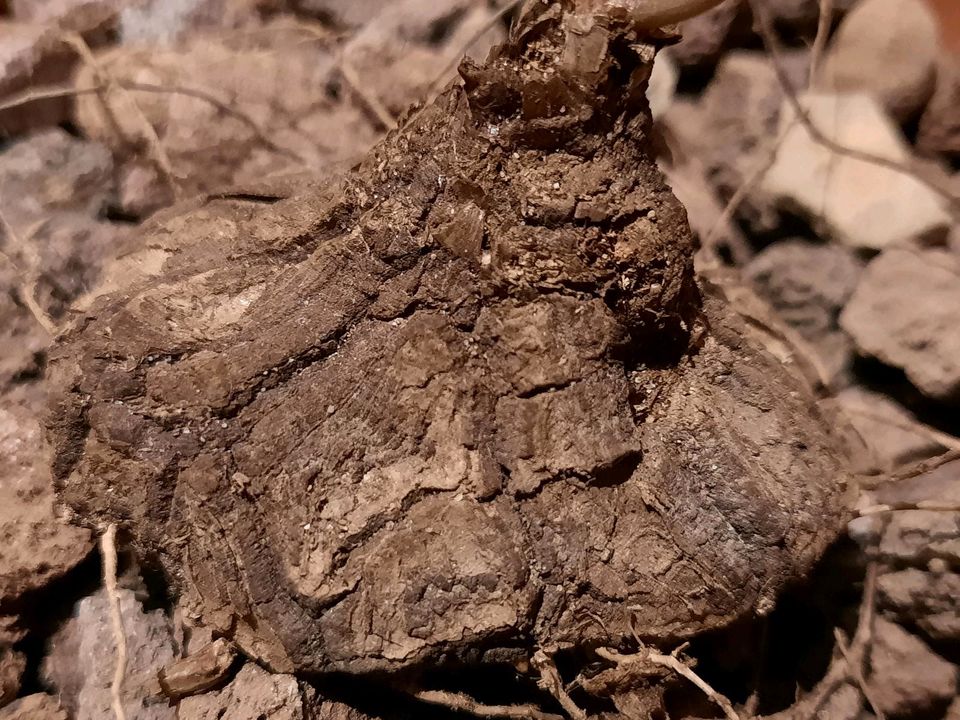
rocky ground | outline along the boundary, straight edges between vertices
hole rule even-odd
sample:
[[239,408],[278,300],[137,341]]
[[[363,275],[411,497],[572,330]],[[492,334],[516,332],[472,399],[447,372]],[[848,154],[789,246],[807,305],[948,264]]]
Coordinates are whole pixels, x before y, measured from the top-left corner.
[[[789,590],[765,624],[732,627],[693,642],[702,675],[734,702],[742,716],[782,712],[819,683],[832,657],[866,646],[862,677],[846,674],[808,718],[960,718],[960,413],[960,173],[960,26],[952,0],[836,0],[824,52],[813,52],[820,8],[813,0],[771,0],[760,18],[744,0],[729,0],[682,26],[683,39],[659,55],[648,92],[659,137],[659,163],[701,243],[696,269],[706,281],[723,283],[746,317],[783,341],[770,349],[809,379],[862,487],[846,537],[835,545],[805,585]],[[124,257],[144,258],[143,238],[177,219],[167,208],[180,201],[197,204],[202,235],[211,243],[232,229],[203,203],[224,194],[267,202],[341,173],[451,77],[462,53],[482,58],[506,29],[497,5],[479,0],[297,0],[6,0],[0,19],[0,284],[0,719],[109,718],[114,646],[94,536],[71,524],[55,499],[41,428],[50,338],[103,286],[118,285]],[[123,702],[128,718],[342,718],[419,716],[426,711],[399,691],[378,698],[350,687],[274,674],[231,657],[213,687],[171,703],[154,687],[157,670],[208,646],[210,634],[179,617],[159,578],[123,555],[120,597],[129,653]],[[672,718],[722,716],[692,692],[670,700]],[[494,675],[474,679],[476,696],[512,702],[509,679]],[[864,588],[875,619],[866,638],[853,632]]]

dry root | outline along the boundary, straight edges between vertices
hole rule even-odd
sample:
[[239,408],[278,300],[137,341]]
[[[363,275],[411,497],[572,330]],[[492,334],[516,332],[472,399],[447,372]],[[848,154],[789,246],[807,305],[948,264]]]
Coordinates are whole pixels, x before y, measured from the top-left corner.
[[486,718],[517,718],[525,720],[563,720],[562,716],[544,712],[533,705],[484,705],[464,694],[432,690],[419,692],[414,694],[415,698],[424,702],[444,707],[454,711],[468,713],[477,717]]
[[122,700],[122,690],[126,671],[127,659],[126,637],[123,625],[117,581],[116,525],[110,524],[101,535],[100,546],[103,565],[103,577],[110,610],[110,615],[116,647],[116,666],[111,686],[112,706],[116,720],[126,720]]

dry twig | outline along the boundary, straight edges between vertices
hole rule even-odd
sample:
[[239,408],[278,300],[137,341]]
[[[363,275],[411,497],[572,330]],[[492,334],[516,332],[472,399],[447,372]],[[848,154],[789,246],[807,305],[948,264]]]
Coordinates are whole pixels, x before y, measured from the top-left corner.
[[776,157],[781,141],[794,126],[796,121],[787,124],[750,174],[730,198],[724,207],[723,211],[711,227],[703,241],[704,246],[712,247],[722,229],[731,223],[736,212],[742,203],[771,167]]
[[84,88],[77,88],[70,86],[58,86],[54,85],[27,89],[9,96],[0,105],[0,111],[4,111],[37,101],[97,93],[103,90],[104,86],[100,85]]
[[[211,92],[202,88],[177,85],[157,84],[116,80],[116,86],[129,91],[162,94],[178,94],[195,98],[211,104],[223,113],[238,120],[249,128],[254,135],[256,140],[267,148],[304,164],[304,159],[291,150],[275,143],[248,113],[220,99]],[[24,105],[34,101],[52,98],[76,96],[99,93],[107,89],[107,85],[99,84],[91,87],[51,86],[34,88],[12,96],[0,104],[0,111]]]
[[839,628],[834,628],[834,635],[836,644],[847,665],[848,670],[863,694],[878,720],[885,720],[885,714],[879,709],[879,705],[875,700],[871,689],[866,681],[863,672],[863,664],[862,659],[854,658],[848,645],[847,640],[843,633]]
[[464,694],[432,690],[416,692],[413,697],[424,702],[444,707],[457,712],[462,712],[483,718],[513,718],[523,720],[565,720],[561,716],[544,712],[535,706],[531,705],[484,705]]
[[835,141],[822,132],[814,123],[790,82],[782,56],[782,49],[773,24],[762,0],[748,0],[764,43],[769,53],[776,75],[787,100],[796,118],[803,126],[813,141],[838,155],[869,163],[910,176],[930,189],[943,198],[954,211],[960,211],[960,201],[950,189],[918,173],[909,164],[861,150],[849,147]]
[[347,59],[342,54],[338,63],[341,76],[354,95],[364,103],[385,131],[393,130],[397,125],[396,120],[378,98],[367,92],[355,70]]
[[182,95],[195,98],[209,103],[223,113],[236,119],[248,127],[258,141],[265,147],[273,151],[305,164],[304,159],[291,150],[277,144],[267,136],[265,132],[250,115],[238,108],[218,98],[210,92],[202,88],[173,85],[118,81],[119,87],[132,91],[138,91],[162,94],[166,93]]
[[598,648],[597,653],[600,657],[620,665],[635,665],[642,666],[650,663],[668,668],[685,678],[696,686],[713,702],[722,710],[728,720],[741,720],[729,699],[717,691],[705,681],[686,663],[679,659],[678,654],[684,648],[682,646],[669,655],[665,655],[647,647],[642,647],[638,653],[626,655],[609,648]]
[[579,708],[566,691],[555,664],[551,658],[541,649],[536,652],[531,660],[540,673],[540,678],[538,686],[550,693],[573,720],[586,720],[587,716],[583,709]]
[[875,562],[869,562],[866,572],[859,616],[856,631],[848,649],[849,661],[845,656],[835,657],[824,676],[811,692],[787,710],[768,717],[773,718],[819,718],[822,706],[840,685],[851,679],[851,666],[862,667],[867,661],[872,643],[873,623],[878,567]]
[[116,526],[110,523],[102,534],[100,544],[103,566],[103,575],[116,647],[116,666],[111,686],[112,706],[116,720],[126,720],[122,702],[122,689],[126,671],[127,657],[126,641],[117,586]]
[[0,210],[0,224],[9,240],[21,254],[27,257],[28,267],[25,271],[8,253],[0,252],[0,256],[4,257],[24,280],[20,290],[21,298],[39,325],[51,336],[55,336],[57,332],[57,326],[36,300],[36,290],[38,282],[38,261],[34,254],[28,246],[28,240],[21,239],[4,214]]
[[824,50],[828,39],[833,17],[834,4],[833,0],[819,0],[819,11],[817,31],[811,51],[808,81],[808,89],[812,89],[817,79]]
[[858,510],[857,514],[861,517],[903,511],[959,512],[960,512],[960,503],[954,502],[945,502],[934,500],[922,500],[920,501],[908,501],[886,504],[878,504],[865,507]]
[[129,106],[141,127],[141,137],[153,162],[176,198],[180,197],[180,188],[170,162],[155,129],[134,99],[98,61],[84,39],[77,33],[66,33],[62,39],[75,50],[83,62],[91,68],[98,80],[104,87],[98,94],[105,110],[112,120],[113,125],[119,131],[121,126],[109,101],[109,96],[112,90],[117,89],[119,98]]
[[873,421],[924,436],[944,448],[949,450],[960,451],[960,439],[916,420],[909,422],[901,421],[895,418],[884,416],[865,408],[851,407],[842,407],[841,412],[862,416]]

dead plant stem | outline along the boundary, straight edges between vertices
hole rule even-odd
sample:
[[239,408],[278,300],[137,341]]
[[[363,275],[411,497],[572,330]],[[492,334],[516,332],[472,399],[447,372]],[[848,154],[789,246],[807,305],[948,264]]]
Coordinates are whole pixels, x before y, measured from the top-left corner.
[[21,299],[30,311],[36,321],[51,337],[55,336],[58,330],[56,325],[36,300],[36,290],[38,282],[38,268],[39,262],[35,252],[28,244],[30,238],[22,239],[4,214],[0,210],[0,224],[10,243],[15,246],[17,250],[27,264],[25,270],[8,253],[0,253],[13,267],[23,280],[20,290]]
[[728,720],[741,720],[729,699],[717,691],[699,676],[689,665],[678,658],[676,652],[670,655],[665,655],[645,646],[635,654],[622,654],[610,648],[598,648],[597,653],[600,657],[620,665],[636,664],[641,665],[649,663],[668,668],[686,679],[697,687],[714,703],[721,709]]
[[823,54],[825,49],[833,19],[834,0],[819,0],[819,10],[817,31],[811,51],[808,81],[808,89],[812,89],[818,78]]
[[524,720],[565,720],[562,716],[544,712],[533,705],[484,705],[464,694],[443,691],[428,690],[415,693],[414,698],[427,703],[444,707],[457,712],[467,713],[482,718],[512,718]]
[[106,527],[100,539],[100,544],[103,566],[103,575],[116,649],[116,664],[111,687],[112,706],[116,720],[126,720],[122,700],[122,691],[127,662],[127,653],[126,640],[117,585],[116,525],[112,523]]
[[163,148],[157,132],[140,107],[128,92],[99,62],[83,38],[77,33],[68,33],[63,36],[64,41],[74,49],[83,62],[89,66],[100,83],[105,86],[99,94],[104,110],[111,116],[113,125],[119,133],[122,127],[109,100],[111,91],[116,90],[119,98],[128,105],[141,128],[141,140],[145,143],[148,154],[176,198],[180,197],[181,191],[168,156]]

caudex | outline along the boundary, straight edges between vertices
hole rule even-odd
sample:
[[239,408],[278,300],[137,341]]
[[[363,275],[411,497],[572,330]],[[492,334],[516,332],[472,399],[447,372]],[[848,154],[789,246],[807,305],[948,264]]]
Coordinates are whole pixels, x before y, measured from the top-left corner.
[[670,37],[661,27],[713,3],[560,2],[531,2],[485,64],[462,63],[461,80],[375,148],[358,168],[335,182],[268,205],[230,198],[185,206],[179,215],[152,223],[140,252],[118,262],[109,291],[83,310],[52,353],[55,386],[48,426],[60,496],[85,525],[117,525],[144,565],[161,570],[185,614],[276,671],[316,674],[410,672],[445,664],[513,664],[546,673],[543,656],[565,648],[584,662],[580,691],[657,705],[670,672],[654,662],[645,679],[616,680],[614,654],[642,644],[668,652],[687,638],[772,609],[779,589],[806,573],[839,528],[844,480],[824,427],[802,382],[787,372],[728,306],[722,289],[696,282],[693,241],[683,212],[650,157],[650,119],[644,93],[656,47]]

